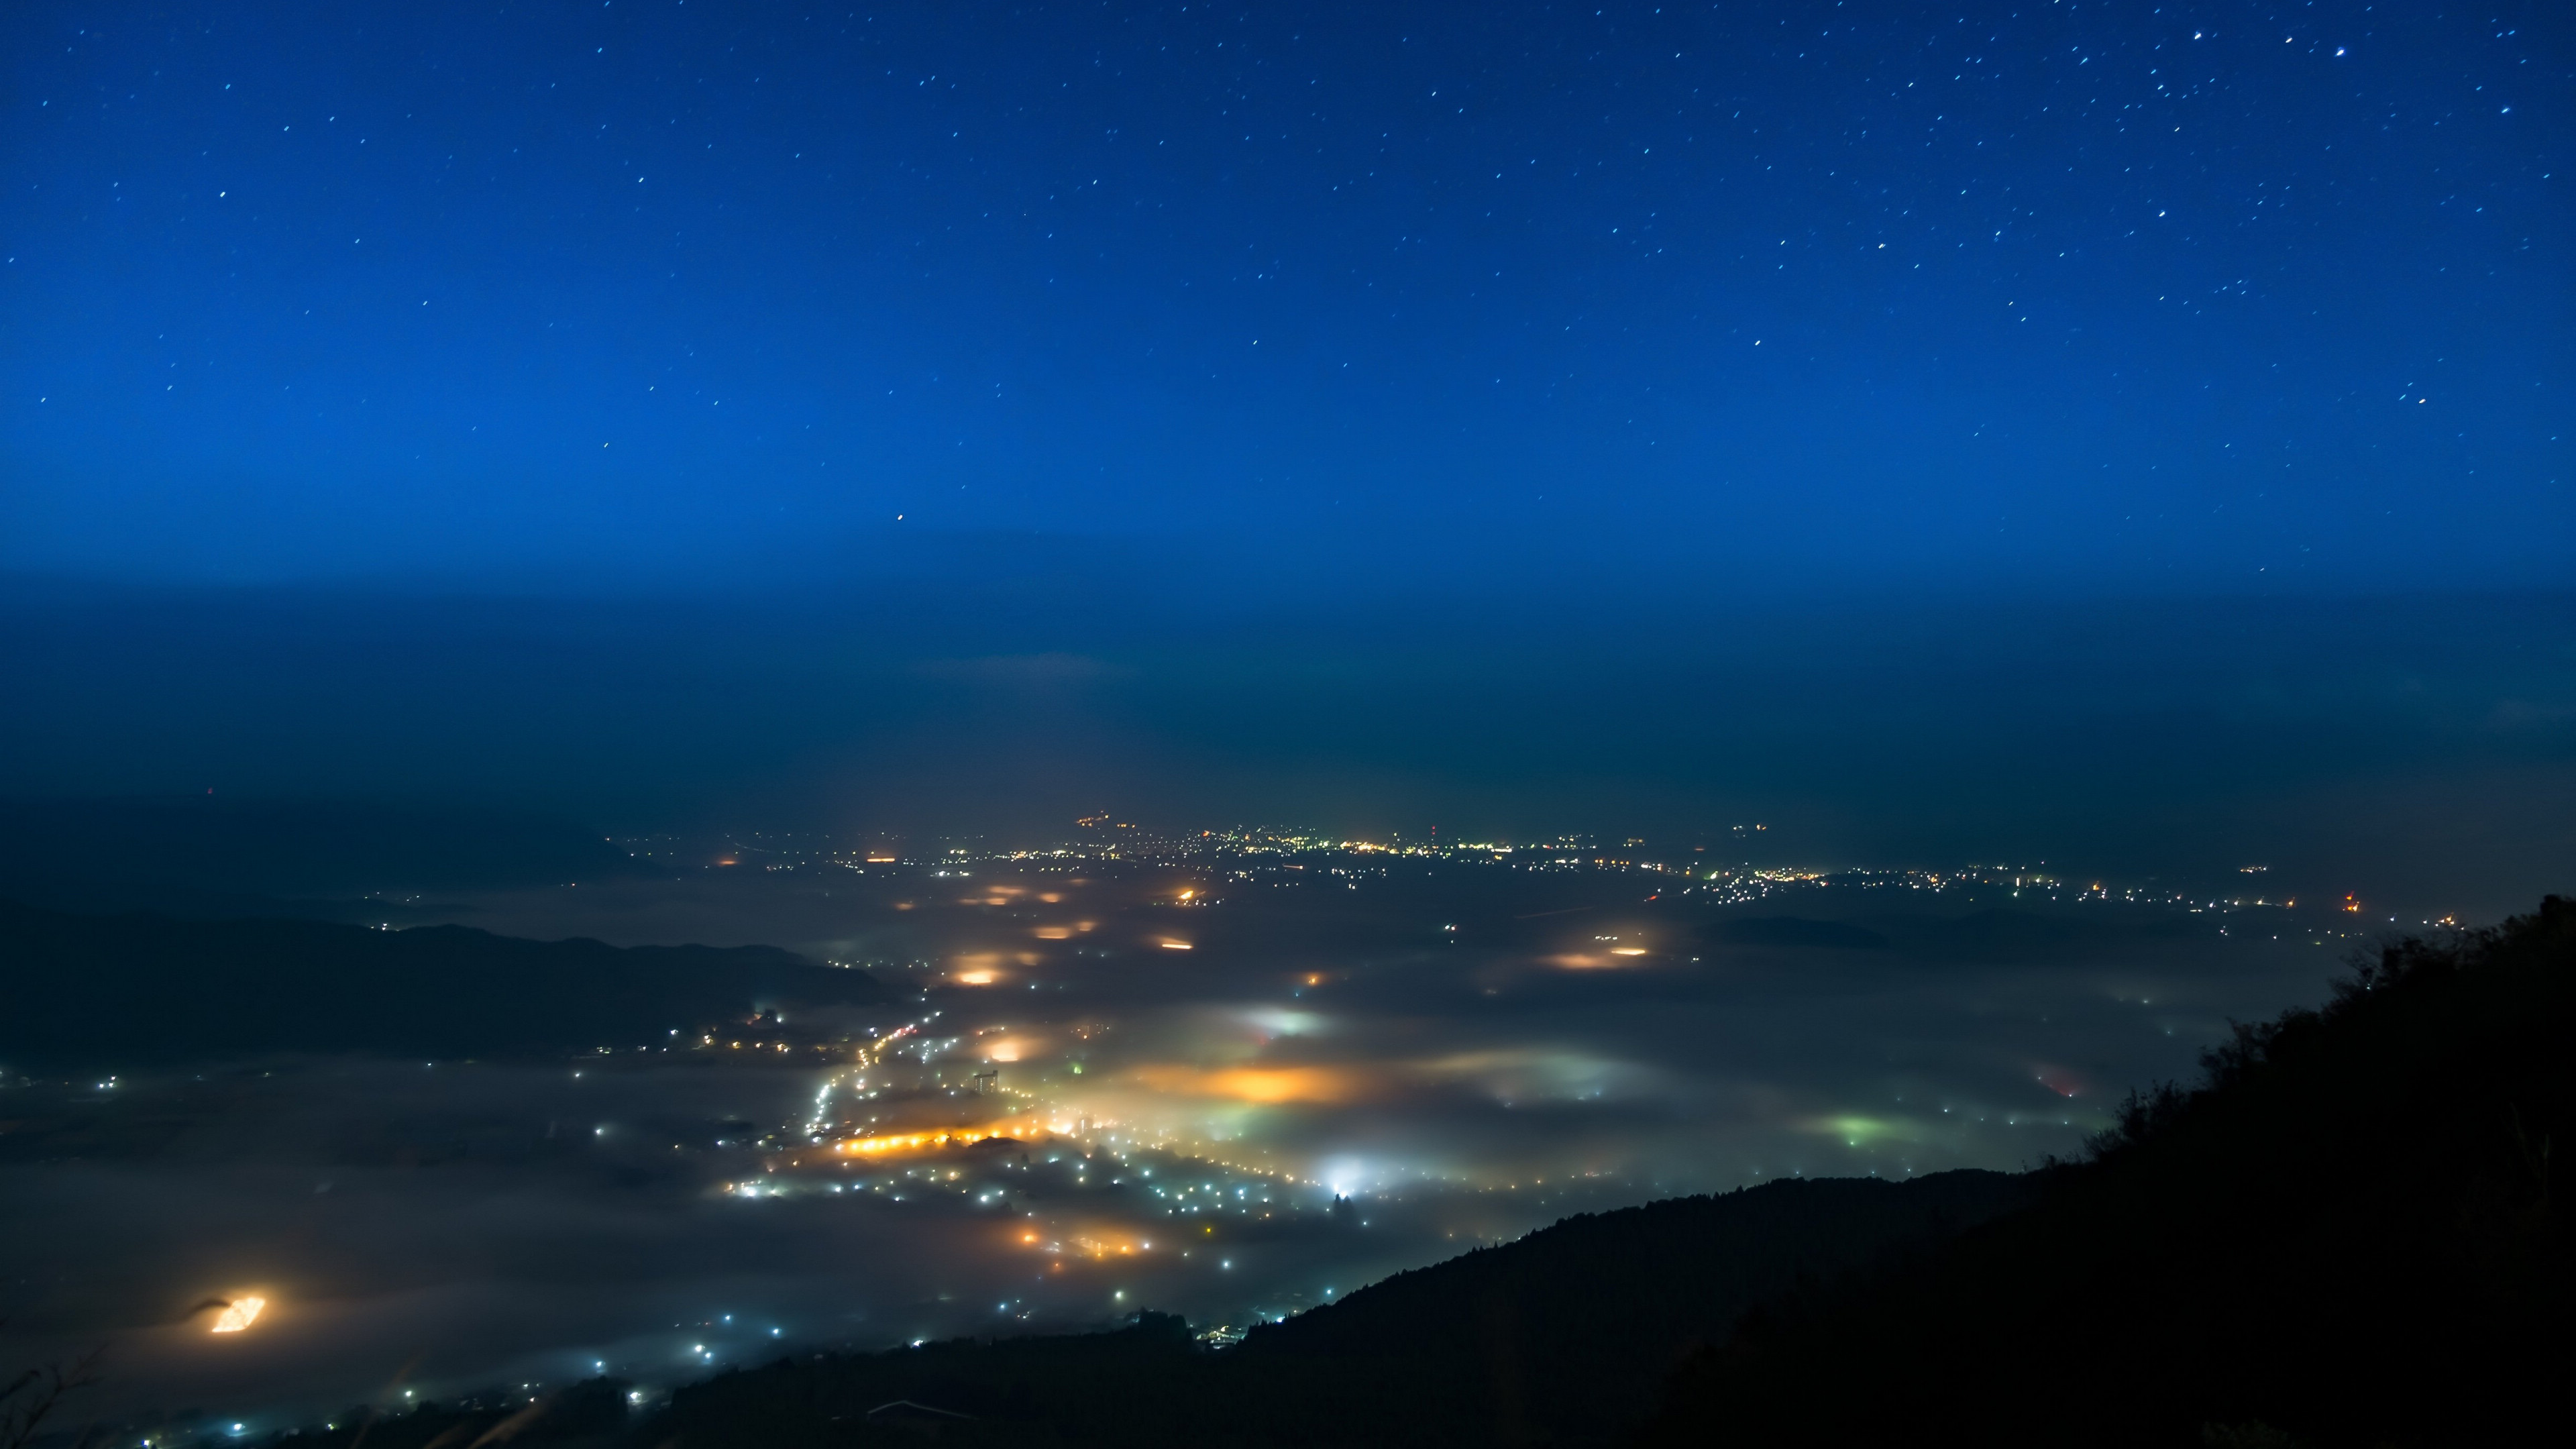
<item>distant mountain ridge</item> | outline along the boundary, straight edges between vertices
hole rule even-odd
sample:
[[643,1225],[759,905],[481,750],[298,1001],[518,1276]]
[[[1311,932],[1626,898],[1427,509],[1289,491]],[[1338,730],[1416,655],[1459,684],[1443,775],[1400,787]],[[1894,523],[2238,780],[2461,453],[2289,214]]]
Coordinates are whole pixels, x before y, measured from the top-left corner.
[[274,1052],[341,1052],[451,1057],[627,1047],[666,1041],[672,1030],[747,1014],[760,1005],[868,1005],[888,999],[886,989],[866,972],[821,966],[775,947],[610,946],[594,940],[530,941],[452,925],[392,931],[313,920],[183,920],[148,914],[82,915],[0,903],[0,1066],[19,1071],[142,1069],[153,1066]]
[[212,795],[89,799],[0,799],[0,896],[73,911],[150,910],[190,915],[309,914],[302,901],[385,892],[525,889],[576,882],[660,878],[661,869],[574,825],[526,814],[317,801],[237,799]]

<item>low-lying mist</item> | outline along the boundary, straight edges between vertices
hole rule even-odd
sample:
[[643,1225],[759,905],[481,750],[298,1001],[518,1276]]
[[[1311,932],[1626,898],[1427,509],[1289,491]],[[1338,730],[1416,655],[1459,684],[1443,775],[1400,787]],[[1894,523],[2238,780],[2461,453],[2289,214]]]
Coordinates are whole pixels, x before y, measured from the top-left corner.
[[[1098,1325],[1148,1307],[1240,1327],[1574,1212],[1791,1176],[1917,1175],[1965,1165],[2014,1169],[2077,1150],[2130,1087],[2183,1076],[2228,1023],[2319,997],[2354,929],[2310,908],[2117,899],[1990,876],[1765,876],[1578,852],[1463,861],[1318,851],[1167,863],[1046,858],[688,868],[675,877],[457,897],[448,917],[508,935],[644,943],[775,944],[872,975],[890,1001],[813,1013],[782,997],[640,1030],[635,1002],[610,1013],[630,1036],[566,1051],[398,1059],[357,1034],[342,1051],[230,1057],[218,1041],[187,1065],[126,1069],[108,1049],[80,1075],[17,1079],[0,1108],[0,1278],[13,1284],[0,1362],[32,1362],[108,1342],[107,1383],[93,1407],[145,1423],[190,1410],[264,1429],[368,1401],[613,1373],[648,1391],[790,1348]],[[216,1335],[200,1305],[255,1293],[269,1304],[248,1331]],[[486,982],[480,1010],[507,1019],[513,992]]]

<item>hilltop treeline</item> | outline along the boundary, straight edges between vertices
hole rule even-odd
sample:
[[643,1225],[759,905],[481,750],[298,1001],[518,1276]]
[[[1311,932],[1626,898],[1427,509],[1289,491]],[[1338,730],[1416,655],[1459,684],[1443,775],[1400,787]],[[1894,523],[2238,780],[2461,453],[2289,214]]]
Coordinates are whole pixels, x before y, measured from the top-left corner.
[[672,1028],[735,1017],[766,1005],[864,1005],[885,999],[885,989],[865,972],[825,967],[772,947],[613,947],[594,940],[532,941],[452,925],[388,931],[314,920],[180,920],[154,915],[77,915],[0,902],[0,1066],[25,1072],[122,1070],[274,1052],[355,1052],[432,1057],[493,1056],[666,1041]]
[[243,799],[208,795],[111,799],[0,799],[0,896],[24,903],[80,911],[154,910],[193,916],[285,916],[358,919],[337,914],[373,892],[521,889],[585,882],[655,879],[665,873],[591,832],[560,821],[505,812],[408,808],[340,802]]
[[2576,1081],[2576,902],[2551,897],[2537,913],[2441,942],[2402,940],[2360,965],[2327,1006],[2247,1027],[2207,1054],[2202,1084],[2140,1093],[2086,1162],[2049,1171],[2031,1208],[1963,1235],[1940,1254],[1869,1283],[1809,1291],[1763,1309],[1726,1342],[1695,1354],[1649,1440],[1658,1446],[1918,1443],[2168,1445],[2202,1442],[2434,1445],[2511,1442],[2538,1419],[2571,1348],[2564,1180]]

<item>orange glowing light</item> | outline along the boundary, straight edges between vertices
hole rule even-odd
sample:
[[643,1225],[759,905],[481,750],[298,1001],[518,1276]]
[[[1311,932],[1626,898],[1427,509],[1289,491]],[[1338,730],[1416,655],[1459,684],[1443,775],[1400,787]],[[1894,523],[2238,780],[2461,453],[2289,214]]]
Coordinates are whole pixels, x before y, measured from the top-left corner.
[[1362,1095],[1367,1084],[1360,1076],[1347,1070],[1325,1067],[1240,1068],[1206,1072],[1181,1066],[1145,1066],[1133,1074],[1150,1088],[1177,1094],[1223,1097],[1263,1105],[1302,1103],[1330,1104],[1350,1101]]
[[246,1330],[255,1323],[267,1305],[267,1300],[257,1295],[246,1295],[225,1305],[214,1322],[211,1332],[218,1334],[238,1333]]
[[1609,953],[1614,956],[1627,957],[1635,957],[1647,954],[1643,948],[1615,948]]
[[1162,949],[1187,951],[1194,949],[1192,943],[1166,940],[1160,943]]
[[881,1134],[847,1139],[835,1144],[832,1150],[837,1153],[862,1156],[877,1156],[892,1153],[933,1150],[953,1146],[966,1146],[990,1139],[1014,1136],[1016,1131],[1026,1131],[1030,1124],[1001,1122],[984,1125],[926,1130],[908,1133]]
[[1150,1243],[1115,1241],[1077,1233],[1068,1240],[1069,1245],[1076,1253],[1098,1260],[1113,1256],[1132,1256],[1141,1249],[1150,1250]]

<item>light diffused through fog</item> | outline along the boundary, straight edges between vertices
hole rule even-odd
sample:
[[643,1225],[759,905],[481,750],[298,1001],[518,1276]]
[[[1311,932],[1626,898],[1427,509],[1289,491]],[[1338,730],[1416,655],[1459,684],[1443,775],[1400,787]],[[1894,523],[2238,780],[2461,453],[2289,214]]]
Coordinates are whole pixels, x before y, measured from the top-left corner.
[[[554,1064],[299,1059],[162,1079],[24,1087],[0,1168],[0,1270],[16,1288],[5,1362],[111,1341],[105,1404],[137,1416],[199,1408],[252,1433],[353,1403],[619,1373],[650,1389],[794,1348],[1093,1326],[1148,1307],[1239,1327],[1576,1212],[1802,1174],[1909,1176],[1962,1166],[2018,1168],[2079,1149],[2130,1086],[2185,1076],[2227,1023],[2319,998],[2356,929],[2332,911],[2085,899],[2090,881],[2015,890],[2006,874],[1711,880],[1703,860],[1598,864],[1537,866],[1333,852],[1190,867],[1041,859],[914,867],[690,870],[680,881],[480,898],[435,913],[516,935],[777,944],[870,970],[900,997],[880,1009],[748,1018]],[[209,1302],[265,1299],[247,1331],[215,1335]]]

